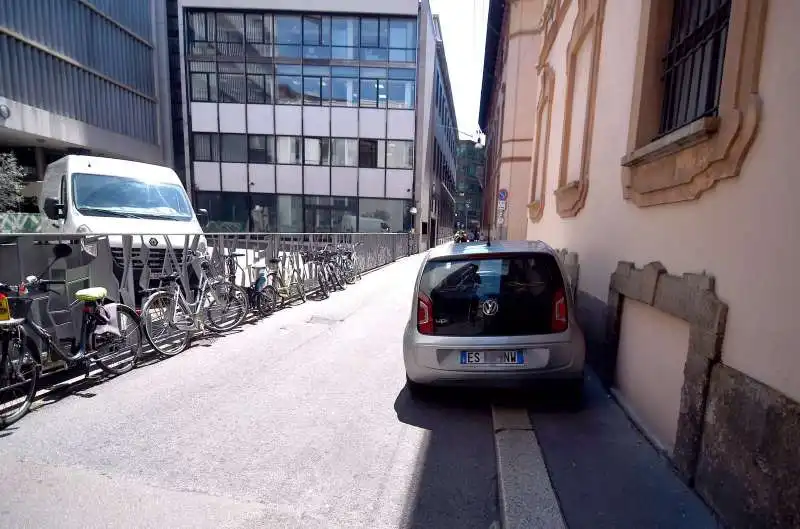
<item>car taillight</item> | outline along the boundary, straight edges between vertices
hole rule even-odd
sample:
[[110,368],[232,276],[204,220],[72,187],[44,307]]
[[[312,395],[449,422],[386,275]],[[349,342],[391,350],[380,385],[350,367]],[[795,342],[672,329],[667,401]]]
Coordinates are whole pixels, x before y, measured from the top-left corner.
[[427,295],[420,293],[418,296],[418,320],[417,324],[419,333],[424,334],[433,334],[434,328],[432,314],[432,302]]
[[552,328],[552,332],[562,332],[566,330],[568,322],[567,305],[564,288],[556,290],[553,303]]

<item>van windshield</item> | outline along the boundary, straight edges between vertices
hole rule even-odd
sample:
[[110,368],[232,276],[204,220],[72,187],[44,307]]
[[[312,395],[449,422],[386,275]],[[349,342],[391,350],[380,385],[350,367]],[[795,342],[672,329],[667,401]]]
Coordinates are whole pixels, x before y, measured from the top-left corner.
[[194,216],[183,186],[173,184],[141,181],[134,178],[95,174],[73,173],[72,178],[74,206],[82,215],[186,221],[191,221]]

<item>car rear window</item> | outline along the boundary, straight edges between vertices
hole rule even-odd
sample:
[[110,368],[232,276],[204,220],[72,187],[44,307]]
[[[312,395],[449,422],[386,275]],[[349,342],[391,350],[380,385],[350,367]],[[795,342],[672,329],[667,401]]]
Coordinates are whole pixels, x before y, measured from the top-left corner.
[[503,256],[470,257],[428,261],[421,277],[420,291],[431,300],[435,336],[505,336],[551,334],[555,294],[565,286],[556,260],[551,254],[535,253]]

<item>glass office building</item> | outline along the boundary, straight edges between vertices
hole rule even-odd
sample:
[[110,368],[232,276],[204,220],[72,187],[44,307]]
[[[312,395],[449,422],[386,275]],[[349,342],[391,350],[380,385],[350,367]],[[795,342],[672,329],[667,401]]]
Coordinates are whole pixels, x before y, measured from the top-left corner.
[[183,8],[183,90],[186,100],[186,125],[187,167],[196,206],[208,209],[213,223],[210,229],[264,232],[346,232],[405,231],[411,228],[410,210],[414,194],[418,35],[416,16],[239,10],[231,6],[228,10]]
[[164,16],[163,2],[156,0],[5,0],[0,3],[0,140],[0,152],[12,150],[29,173],[31,183],[42,178],[45,165],[69,152],[82,152],[159,163],[169,163],[172,148],[161,141],[162,126],[169,131],[169,125],[160,119],[160,99],[165,95],[160,88],[161,77],[158,71],[159,52],[165,54],[157,27],[159,16]]

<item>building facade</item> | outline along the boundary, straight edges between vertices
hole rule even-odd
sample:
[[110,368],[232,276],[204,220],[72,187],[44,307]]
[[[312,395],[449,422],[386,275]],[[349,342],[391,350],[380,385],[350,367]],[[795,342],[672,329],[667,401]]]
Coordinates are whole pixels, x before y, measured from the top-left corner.
[[457,150],[456,203],[456,227],[468,230],[482,230],[482,212],[485,171],[485,149],[477,145],[473,140],[459,140]]
[[[542,31],[538,26],[545,3],[539,0],[517,0],[513,1],[491,1],[489,5],[479,121],[479,126],[487,138],[486,189],[483,207],[484,225],[494,238],[521,240],[526,239],[528,192],[532,163],[531,144],[534,132],[536,108],[538,97],[538,87],[526,81],[536,75],[536,61],[530,58],[538,53]],[[499,208],[497,198],[501,191],[506,197]]]
[[[428,213],[418,205],[416,219],[410,212],[419,199],[420,150],[417,139],[418,111],[426,93],[419,89],[420,68],[420,6],[416,0],[322,2],[318,0],[282,1],[265,10],[262,3],[253,1],[175,0],[169,8],[171,33],[171,63],[179,66],[180,101],[173,97],[173,116],[175,127],[176,156],[183,156],[182,168],[197,207],[209,209],[213,229],[267,232],[341,232],[408,231]],[[173,74],[173,96],[178,92]]]
[[[517,89],[538,93],[536,105],[526,118],[535,125],[527,155],[534,161],[528,183],[527,236],[573,252],[580,260],[577,309],[589,343],[589,358],[599,375],[659,449],[670,458],[679,473],[731,527],[796,527],[800,518],[800,492],[795,483],[800,470],[800,358],[796,353],[794,303],[800,288],[794,272],[800,250],[792,229],[800,224],[800,213],[796,205],[800,182],[796,177],[797,125],[800,121],[800,66],[794,58],[799,41],[800,2],[769,0],[519,0],[506,9],[505,27],[514,27],[514,10],[528,4],[541,15],[532,23],[538,49],[526,55],[533,68],[517,82]],[[490,48],[510,50],[488,55],[485,61],[510,63],[514,44],[498,39]],[[498,121],[490,121],[490,137],[497,141]]]
[[25,195],[37,195],[46,165],[70,152],[81,152],[170,165],[172,156],[169,120],[164,113],[169,109],[168,78],[166,59],[166,11],[163,3],[156,0],[62,0],[55,2],[40,0],[7,0],[0,5],[0,152],[12,151],[29,175]]

